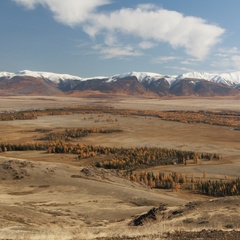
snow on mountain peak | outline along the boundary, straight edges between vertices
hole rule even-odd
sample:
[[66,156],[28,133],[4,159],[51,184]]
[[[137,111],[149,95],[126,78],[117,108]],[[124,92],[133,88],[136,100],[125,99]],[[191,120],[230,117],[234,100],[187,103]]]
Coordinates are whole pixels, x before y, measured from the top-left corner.
[[223,73],[215,76],[210,80],[217,83],[220,83],[231,86],[240,85],[240,71],[236,71],[238,72],[227,73]]
[[58,83],[61,81],[70,80],[82,80],[84,79],[80,77],[67,74],[60,74],[49,72],[40,72],[27,70],[23,70],[15,73],[5,72],[0,72],[0,77],[6,77],[10,79],[17,76],[26,76],[38,78],[43,78],[49,80],[53,82]]
[[240,85],[240,71],[236,71],[238,72],[226,73],[224,73],[216,74],[204,72],[190,72],[182,74],[177,77],[177,79],[184,79],[188,78],[195,79],[202,79],[217,83],[226,85],[231,86]]
[[8,77],[12,75],[14,73],[6,72],[0,72],[0,77]]
[[38,72],[26,70],[22,70],[14,74],[14,76],[26,76],[42,78],[47,79],[56,83],[59,83],[62,79],[62,81],[70,79],[73,80],[82,80],[82,78],[80,77],[67,74],[59,74],[48,72]]
[[204,72],[187,72],[189,73],[185,73],[178,76],[177,79],[188,79],[186,78],[193,79],[200,79],[209,80],[209,81],[214,77],[217,75],[215,74]]
[[171,85],[176,81],[184,79],[192,79],[193,81],[201,79],[221,84],[236,87],[240,87],[240,71],[229,73],[222,73],[218,74],[203,72],[190,72],[186,73],[176,76],[171,76],[163,75],[158,73],[146,72],[130,72],[121,74],[117,74],[109,77],[98,77],[82,78],[78,76],[75,76],[67,74],[60,74],[49,72],[42,72],[26,70],[23,70],[16,73],[4,72],[0,72],[0,78],[4,77],[10,79],[16,76],[27,76],[46,79],[58,84],[62,81],[75,80],[82,81],[98,79],[106,80],[106,82],[114,82],[119,79],[123,79],[129,77],[136,77],[139,82],[145,82],[149,83],[156,81],[160,79],[164,79]]
[[135,77],[137,78],[139,82],[146,81],[150,82],[158,79],[161,78],[165,77],[165,76],[158,73],[146,72],[133,72],[135,71],[121,74],[117,74],[109,78],[108,82],[112,82],[118,80],[116,79],[120,79],[128,77]]

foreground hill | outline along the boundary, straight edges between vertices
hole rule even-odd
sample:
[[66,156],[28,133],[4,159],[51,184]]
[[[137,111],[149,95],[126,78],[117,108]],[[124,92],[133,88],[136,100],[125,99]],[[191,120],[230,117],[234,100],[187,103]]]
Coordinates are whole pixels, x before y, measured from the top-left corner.
[[80,95],[86,93],[95,93],[131,96],[153,97],[168,96],[201,96],[205,97],[214,96],[235,96],[240,94],[240,72],[220,74],[212,74],[208,73],[192,72],[176,76],[161,75],[157,73],[139,72],[133,72],[106,77],[83,78],[66,74],[60,74],[45,72],[36,72],[26,70],[16,73],[0,72],[0,95],[51,95],[68,94]]
[[[230,197],[201,201],[196,201],[197,197],[191,196],[195,200],[190,202],[180,193],[174,192],[155,191],[138,184],[122,179],[120,175],[110,170],[98,169],[91,167],[80,167],[59,163],[23,160],[0,156],[1,192],[0,210],[1,214],[0,225],[0,239],[119,239],[199,239],[203,237],[207,239],[238,239],[240,233],[235,230],[239,229],[239,197]],[[134,224],[139,221],[141,226]]]

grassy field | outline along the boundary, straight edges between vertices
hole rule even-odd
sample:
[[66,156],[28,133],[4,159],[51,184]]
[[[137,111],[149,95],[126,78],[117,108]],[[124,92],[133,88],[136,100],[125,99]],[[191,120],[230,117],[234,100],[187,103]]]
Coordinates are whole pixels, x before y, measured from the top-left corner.
[[[155,235],[160,239],[165,239],[164,232],[172,232],[177,230],[226,229],[239,229],[240,225],[238,218],[238,197],[210,201],[212,197],[197,194],[192,191],[176,190],[151,189],[141,184],[124,179],[121,174],[115,171],[93,167],[94,158],[78,160],[75,154],[50,154],[45,151],[9,151],[0,153],[0,186],[1,190],[0,211],[0,239],[92,239],[98,237],[117,237],[126,236],[149,239]],[[240,163],[240,131],[235,131],[227,126],[219,126],[200,123],[190,124],[172,121],[167,121],[151,116],[137,116],[106,113],[102,114],[82,114],[51,116],[42,116],[32,120],[24,120],[4,121],[0,122],[0,143],[12,143],[17,144],[36,141],[42,137],[44,133],[33,131],[37,129],[92,128],[104,128],[119,129],[123,131],[106,134],[94,133],[80,139],[75,139],[74,142],[88,145],[121,148],[150,147],[156,147],[198,152],[217,153],[223,157],[219,160],[199,161],[197,165],[192,163],[185,165],[181,164],[150,167],[136,171],[165,172],[176,172],[200,178],[204,173],[208,178],[215,179],[235,178],[239,177]],[[33,109],[55,108],[84,105],[89,106],[109,106],[119,109],[131,109],[165,111],[172,110],[196,111],[200,110],[216,112],[224,110],[239,111],[239,99],[233,99],[153,99],[94,99],[51,97],[8,97],[0,99],[0,112]],[[139,228],[127,226],[134,216],[143,213],[160,204],[168,204],[166,209],[164,222],[158,220],[155,224],[149,223]],[[199,202],[192,210],[184,206],[189,202]],[[175,216],[172,211],[181,209],[182,213]]]

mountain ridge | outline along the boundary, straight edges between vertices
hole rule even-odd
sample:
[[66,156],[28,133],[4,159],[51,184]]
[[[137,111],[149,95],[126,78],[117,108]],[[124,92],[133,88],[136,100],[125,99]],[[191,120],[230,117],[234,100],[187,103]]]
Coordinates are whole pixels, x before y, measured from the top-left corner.
[[8,72],[4,71],[0,72],[0,78],[3,77],[11,78],[16,76],[20,76],[39,77],[45,78],[55,82],[59,82],[59,80],[65,81],[66,80],[74,80],[85,81],[95,79],[104,79],[108,78],[110,82],[120,78],[124,78],[132,76],[136,76],[141,83],[144,80],[148,79],[152,81],[161,78],[171,79],[175,80],[184,79],[201,79],[210,81],[220,83],[224,81],[228,81],[228,83],[235,84],[240,84],[240,71],[231,72],[227,73],[219,73],[197,72],[189,72],[178,75],[167,75],[158,73],[148,72],[136,72],[134,71],[120,74],[116,74],[111,76],[97,76],[84,78],[79,76],[67,74],[60,74],[51,72],[35,71],[26,70],[22,70],[15,73]]
[[[111,93],[114,94],[137,96],[205,96],[223,96],[240,95],[240,71],[235,72],[218,74],[203,72],[189,72],[178,75],[166,75],[158,73],[146,72],[130,72],[121,74],[117,74],[109,77],[101,76],[87,78],[66,74],[60,74],[49,72],[42,72],[26,70],[23,70],[15,73],[5,72],[0,72],[0,95],[15,95],[24,94],[41,95],[45,92],[49,95],[54,95],[64,93],[72,94],[72,92],[97,91],[107,94]],[[34,87],[34,81],[37,81],[37,87]],[[41,88],[40,93],[37,88]],[[28,88],[29,83],[29,90],[23,88]],[[24,86],[20,85],[24,82]]]

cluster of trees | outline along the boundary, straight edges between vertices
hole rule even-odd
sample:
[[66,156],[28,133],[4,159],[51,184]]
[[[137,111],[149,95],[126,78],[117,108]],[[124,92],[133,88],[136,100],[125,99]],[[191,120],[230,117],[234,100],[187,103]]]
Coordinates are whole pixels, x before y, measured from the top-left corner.
[[227,181],[210,181],[212,180],[204,181],[198,181],[195,185],[195,189],[200,193],[212,196],[218,197],[229,196],[240,195],[240,178],[236,178],[238,179]]
[[0,121],[5,121],[22,120],[28,120],[35,119],[38,117],[33,113],[35,112],[26,111],[23,111],[19,112],[10,112],[0,113]]
[[0,121],[21,120],[28,120],[35,119],[39,116],[61,115],[85,114],[92,114],[105,112],[108,113],[112,112],[109,110],[113,108],[109,107],[93,106],[75,106],[73,107],[56,108],[50,109],[42,109],[30,110],[18,111],[14,111],[8,112],[10,111],[2,112],[0,114]]
[[227,177],[225,180],[214,180],[206,179],[206,175],[204,171],[201,181],[193,176],[189,177],[180,173],[173,172],[167,173],[162,172],[156,173],[143,171],[139,173],[137,172],[133,173],[133,171],[127,171],[124,175],[125,178],[131,181],[137,182],[144,185],[148,186],[152,188],[179,190],[180,189],[190,189],[194,190],[199,193],[216,197],[232,196],[236,195],[240,195],[240,178],[235,179],[230,181]]
[[30,143],[15,144],[7,143],[3,144],[5,143],[0,144],[0,152],[11,151],[28,151],[39,150],[37,151],[47,150],[48,148],[48,144],[44,143],[34,142],[28,142]]
[[[185,123],[201,123],[226,126],[239,127],[239,123],[240,113],[232,111],[217,112],[201,111],[164,111],[142,110],[120,109],[115,109],[111,107],[91,106],[76,106],[72,107],[68,107],[56,109],[32,110],[26,111],[10,112],[0,113],[0,121],[14,120],[35,119],[39,116],[56,115],[86,114],[104,114],[104,113],[116,115],[133,116],[137,115],[140,116],[158,117],[164,120],[173,121],[177,121]],[[108,118],[108,121],[116,121],[116,120]]]
[[129,180],[137,182],[143,184],[152,188],[169,189],[173,189],[177,190],[181,188],[181,186],[185,183],[187,183],[187,178],[184,174],[174,172],[168,173],[158,172],[160,173],[155,174],[151,172],[146,172],[144,171],[138,174],[139,173],[132,173],[132,171],[129,171],[125,173],[125,177]]
[[[78,159],[82,159],[92,157],[97,157],[99,156],[109,160],[98,161],[95,166],[100,167],[122,170],[126,178],[132,181],[135,181],[153,188],[173,189],[177,190],[181,188],[187,188],[194,189],[199,193],[218,197],[225,196],[240,195],[240,179],[230,180],[227,177],[225,180],[215,181],[206,179],[206,175],[204,172],[201,180],[196,180],[193,175],[189,177],[180,173],[173,172],[169,173],[160,173],[155,174],[151,172],[142,172],[133,174],[133,170],[146,167],[167,164],[177,163],[184,164],[188,160],[193,160],[195,163],[199,158],[210,159],[214,158],[219,159],[219,155],[206,153],[199,154],[189,151],[183,151],[171,149],[159,148],[137,147],[139,148],[123,148],[107,147],[78,144],[69,143],[65,141],[52,141],[48,142],[33,142],[18,144],[5,143],[0,144],[0,152],[11,151],[19,151],[44,150],[50,153],[65,153],[76,154]],[[78,132],[77,129],[65,129],[74,136],[78,136]],[[95,129],[94,131],[100,132],[102,129]]]
[[186,163],[188,159],[195,161],[200,158],[209,158],[214,157],[219,158],[218,154],[210,154],[206,153],[198,154],[194,152],[190,151],[182,151],[173,149],[159,148],[156,147],[152,148],[145,147],[127,148],[106,147],[100,146],[85,145],[80,143],[76,144],[64,141],[57,140],[43,143],[35,142],[19,144],[0,144],[0,151],[17,151],[40,150],[45,150],[49,153],[63,153],[76,154],[79,160],[91,157],[101,156],[106,157],[111,160],[98,161],[96,164],[97,167],[101,167],[109,169],[130,170],[152,166],[171,164],[176,163],[181,164]]
[[125,148],[107,147],[78,144],[67,143],[62,141],[54,141],[49,144],[48,152],[55,153],[67,153],[78,154],[78,159],[87,158],[93,156],[106,155],[111,157],[111,160],[101,161],[96,164],[97,167],[103,167],[109,169],[133,169],[142,167],[147,166],[153,166],[166,164],[170,164],[174,161],[182,164],[184,159],[192,159],[196,157],[196,153],[188,151],[183,151],[171,149],[159,148],[149,148],[145,147],[129,148]]
[[192,111],[166,111],[160,113],[159,117],[165,120],[177,121],[185,123],[201,123],[214,125],[229,126],[239,126],[239,120],[240,114],[235,112],[224,112],[226,113],[218,112],[220,113],[215,112],[201,111],[196,112]]
[[92,146],[88,146],[83,144],[76,144],[76,145],[69,143],[65,144],[67,143],[60,141],[56,141],[54,142],[50,142],[48,145],[47,152],[50,153],[63,153],[76,154],[78,155],[78,159],[82,159],[91,157],[95,157],[99,154],[98,153],[97,149]]
[[106,134],[116,132],[120,132],[123,130],[117,129],[103,129],[92,127],[94,128],[71,128],[63,129],[56,131],[56,130],[46,134],[41,140],[54,141],[70,141],[74,139],[85,137],[92,133],[101,133]]
[[200,111],[186,111],[178,110],[180,111],[175,110],[171,111],[163,111],[143,110],[128,110],[128,113],[132,115],[147,116],[152,117],[156,117],[169,121],[176,121],[184,123],[201,123],[214,125],[229,126],[235,127],[239,126],[239,120],[240,114],[239,112],[231,111],[218,112]]
[[108,169],[128,170],[142,168],[152,166],[174,164],[187,164],[187,160],[191,160],[195,163],[197,163],[199,159],[208,159],[206,160],[214,159],[218,159],[221,157],[217,154],[201,153],[201,154],[191,151],[183,151],[174,149],[170,149],[153,147],[139,147],[135,148],[123,149],[125,148],[115,149],[114,153],[111,160],[107,160],[103,161],[97,163],[97,167],[102,167]]

